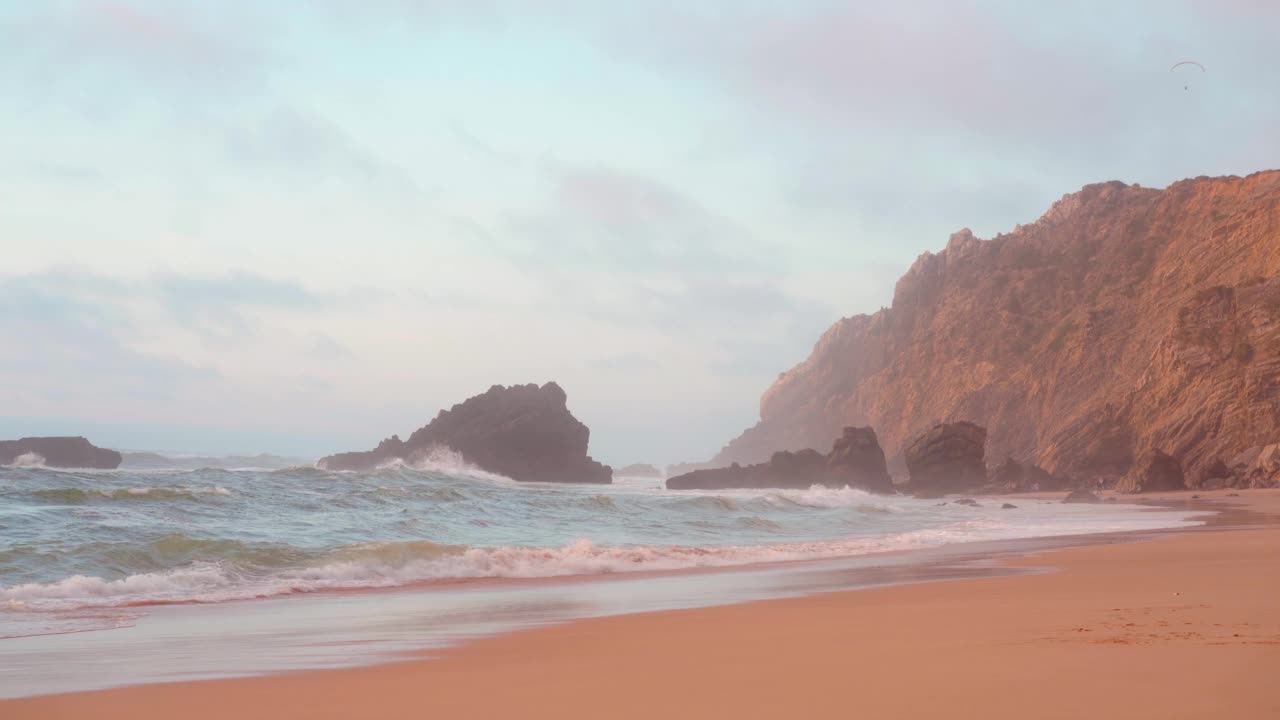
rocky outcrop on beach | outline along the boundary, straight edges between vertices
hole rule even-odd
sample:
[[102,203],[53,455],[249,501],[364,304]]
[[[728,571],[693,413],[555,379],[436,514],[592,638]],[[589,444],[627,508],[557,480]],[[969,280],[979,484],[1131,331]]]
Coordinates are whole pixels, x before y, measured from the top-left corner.
[[991,472],[987,489],[993,492],[1022,492],[1060,490],[1069,487],[1072,483],[1071,479],[1052,475],[1035,464],[1023,464],[1008,456],[1004,463]]
[[820,338],[807,360],[783,374],[761,397],[760,421],[726,446],[714,462],[760,463],[775,451],[819,448],[845,425],[874,425],[892,466],[914,438],[938,421],[966,419],[988,428],[988,452],[995,457],[1013,456],[1057,476],[1083,481],[1126,476],[1146,451],[1157,448],[1178,460],[1192,487],[1207,479],[1240,487],[1252,482],[1242,474],[1210,477],[1246,450],[1280,443],[1280,198],[1280,170],[1243,177],[1197,178],[1154,189],[1106,181],[1065,196],[1037,221],[984,241],[965,229],[954,234],[941,252],[923,254],[898,282],[890,308],[839,320]]
[[84,437],[28,437],[10,441],[0,441],[0,465],[42,465],[48,467],[67,468],[115,469],[121,464],[122,456],[117,451],[96,447]]
[[1062,503],[1084,503],[1091,504],[1101,502],[1101,500],[1096,494],[1089,490],[1085,489],[1079,489],[1071,492],[1063,499]]
[[662,470],[650,464],[638,463],[634,463],[615,470],[614,475],[618,477],[653,477],[655,478],[663,476]]
[[913,494],[923,497],[933,497],[980,488],[987,483],[985,459],[986,430],[972,422],[962,421],[954,423],[939,423],[915,439],[903,452],[909,475],[909,488]]
[[439,413],[429,424],[411,434],[406,441],[394,436],[383,441],[372,451],[343,453],[320,459],[317,466],[331,470],[368,470],[397,461],[412,463],[425,459],[442,449],[454,451],[466,461],[484,470],[521,481],[586,483],[611,483],[612,469],[588,457],[589,429],[568,411],[566,393],[554,381],[543,385],[493,386],[487,391]]
[[885,456],[874,430],[870,427],[844,427],[840,437],[836,439],[826,459],[826,472],[829,484],[834,482],[875,492],[889,493],[893,491],[892,480],[888,471]]
[[720,468],[701,469],[669,478],[666,484],[669,489],[786,488],[807,488],[813,485],[833,487],[852,487],[880,493],[893,492],[892,483],[886,465],[884,454],[878,443],[875,432],[871,428],[846,427],[835,441],[828,456],[811,449],[794,452],[782,451],[773,454],[767,462],[746,466],[736,464]]
[[1130,493],[1181,490],[1186,488],[1185,478],[1180,464],[1176,459],[1156,448],[1147,452],[1115,486],[1116,491]]

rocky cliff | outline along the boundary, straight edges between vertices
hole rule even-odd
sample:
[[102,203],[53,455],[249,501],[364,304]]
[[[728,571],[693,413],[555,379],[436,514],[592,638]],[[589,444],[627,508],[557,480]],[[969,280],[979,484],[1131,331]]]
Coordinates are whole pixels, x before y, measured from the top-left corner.
[[909,441],[939,421],[969,420],[988,428],[987,458],[1017,457],[1057,475],[1122,477],[1138,458],[1156,449],[1177,459],[1193,488],[1246,451],[1280,442],[1280,170],[1246,176],[1184,180],[1160,190],[1113,182],[1091,185],[1061,199],[1038,221],[985,241],[965,230],[955,233],[941,252],[923,254],[897,284],[891,308],[840,320],[819,339],[808,359],[784,374],[761,397],[761,421],[725,447],[714,462],[758,462],[777,450],[819,447],[845,425],[873,425],[893,465]]
[[121,464],[122,456],[117,451],[96,447],[84,437],[28,437],[13,441],[0,441],[0,465],[22,464],[43,465],[49,467],[74,468],[115,469]]
[[398,460],[413,462],[441,449],[456,451],[468,462],[484,470],[522,481],[611,483],[612,470],[588,457],[589,429],[568,411],[565,392],[555,382],[540,386],[532,384],[507,387],[495,385],[486,392],[440,412],[435,419],[403,441],[397,436],[386,439],[371,451],[343,453],[320,459],[318,466],[333,470],[367,470]]

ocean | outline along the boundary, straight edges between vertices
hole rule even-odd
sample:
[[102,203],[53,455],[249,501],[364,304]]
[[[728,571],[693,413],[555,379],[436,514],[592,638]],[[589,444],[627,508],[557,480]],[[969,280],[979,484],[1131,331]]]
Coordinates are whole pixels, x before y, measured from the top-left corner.
[[978,507],[899,496],[880,496],[852,489],[667,491],[656,478],[619,478],[613,486],[518,483],[471,467],[444,454],[418,466],[393,465],[367,473],[334,473],[313,468],[75,471],[30,467],[0,467],[0,638],[105,629],[136,621],[153,607],[172,604],[213,603],[344,590],[453,584],[481,578],[545,578],[726,567],[857,556],[970,542],[1157,529],[1197,524],[1192,516],[1125,504],[1069,505],[1043,500],[1016,500],[1014,510],[982,498]]

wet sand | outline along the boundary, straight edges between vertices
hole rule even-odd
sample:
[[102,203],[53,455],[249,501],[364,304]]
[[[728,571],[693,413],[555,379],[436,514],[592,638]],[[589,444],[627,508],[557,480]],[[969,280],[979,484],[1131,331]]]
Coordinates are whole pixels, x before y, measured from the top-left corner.
[[[1241,491],[1238,497],[1202,492],[1203,499],[1234,510],[1208,529],[1159,535],[1148,541],[1076,548],[1002,562],[1020,566],[1057,568],[1056,572],[888,587],[728,606],[607,617],[483,639],[440,653],[438,658],[370,667],[202,682],[164,684],[0,701],[0,716],[8,720],[67,718],[750,718],[947,717],[960,718],[1277,718],[1280,706],[1280,528],[1271,523],[1237,528],[1231,517],[1280,516],[1280,491]],[[1176,494],[1170,500],[1187,502],[1191,494]]]

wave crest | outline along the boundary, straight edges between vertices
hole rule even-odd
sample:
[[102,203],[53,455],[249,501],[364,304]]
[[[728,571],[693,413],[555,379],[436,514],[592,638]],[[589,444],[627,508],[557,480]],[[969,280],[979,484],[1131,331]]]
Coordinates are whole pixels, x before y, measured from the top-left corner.
[[114,488],[86,489],[78,488],[55,488],[31,491],[31,495],[45,501],[76,504],[90,501],[99,498],[129,500],[163,500],[177,498],[194,498],[204,496],[231,496],[231,491],[223,487],[217,486],[205,488],[181,487],[154,487]]

